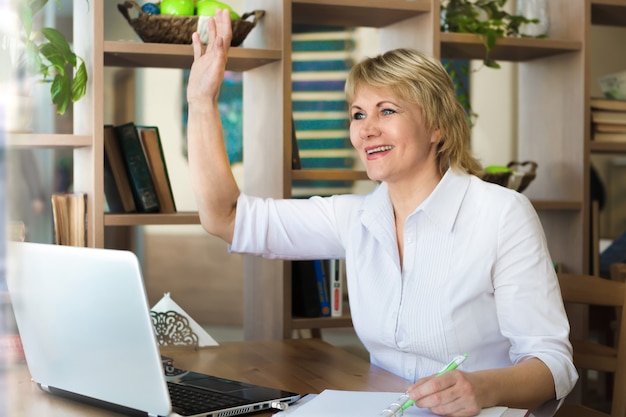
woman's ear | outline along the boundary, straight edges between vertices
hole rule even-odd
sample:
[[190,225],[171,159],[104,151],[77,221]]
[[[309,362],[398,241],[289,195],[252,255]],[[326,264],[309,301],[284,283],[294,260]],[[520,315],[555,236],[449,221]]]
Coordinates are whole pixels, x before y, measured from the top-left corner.
[[440,145],[442,138],[441,130],[438,128],[436,128],[431,131],[431,135],[430,139],[431,143],[435,144]]

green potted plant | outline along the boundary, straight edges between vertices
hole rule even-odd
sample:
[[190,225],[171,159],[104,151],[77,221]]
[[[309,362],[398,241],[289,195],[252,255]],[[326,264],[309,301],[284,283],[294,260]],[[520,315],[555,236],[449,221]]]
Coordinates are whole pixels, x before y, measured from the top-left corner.
[[77,101],[85,95],[88,78],[86,67],[83,59],[74,53],[69,43],[63,34],[54,28],[46,27],[37,30],[33,29],[33,18],[48,2],[48,0],[19,0],[17,4],[20,23],[19,43],[21,47],[20,57],[18,65],[18,76],[36,75],[43,82],[50,83],[50,96],[58,114],[64,114],[71,103]]
[[[481,35],[485,49],[485,55],[482,61],[484,66],[496,69],[500,69],[500,64],[489,56],[495,44],[497,39],[508,36],[521,37],[526,36],[519,31],[523,24],[538,23],[537,19],[528,19],[523,16],[509,13],[503,9],[508,0],[441,0],[441,17],[440,28],[442,32],[468,33]],[[459,99],[466,109],[471,125],[478,114],[472,111],[468,95],[460,95]],[[463,91],[462,77],[458,74],[459,68],[455,70],[448,66],[450,75],[453,80],[458,91]],[[459,69],[463,76],[470,72],[466,64]]]

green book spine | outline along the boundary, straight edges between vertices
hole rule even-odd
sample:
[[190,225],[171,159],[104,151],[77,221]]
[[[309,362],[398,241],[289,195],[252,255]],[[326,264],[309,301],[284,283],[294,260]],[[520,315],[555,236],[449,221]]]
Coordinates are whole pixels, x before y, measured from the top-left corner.
[[130,122],[119,126],[115,126],[116,136],[123,154],[130,179],[131,186],[136,206],[140,212],[158,212],[160,207],[155,187],[151,175],[148,164],[135,123]]

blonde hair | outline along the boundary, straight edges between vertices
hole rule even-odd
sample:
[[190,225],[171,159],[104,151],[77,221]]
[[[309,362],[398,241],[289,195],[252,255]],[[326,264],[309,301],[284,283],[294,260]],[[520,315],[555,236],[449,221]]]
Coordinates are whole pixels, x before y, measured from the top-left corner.
[[351,105],[360,86],[365,85],[377,88],[387,88],[402,99],[420,106],[425,124],[430,131],[439,130],[441,135],[437,155],[440,173],[443,175],[449,167],[458,172],[477,174],[481,169],[480,163],[474,158],[469,149],[470,128],[466,112],[458,100],[453,82],[441,63],[428,55],[415,50],[402,48],[389,51],[376,57],[366,59],[354,66],[349,73],[345,86],[345,93],[349,105]]

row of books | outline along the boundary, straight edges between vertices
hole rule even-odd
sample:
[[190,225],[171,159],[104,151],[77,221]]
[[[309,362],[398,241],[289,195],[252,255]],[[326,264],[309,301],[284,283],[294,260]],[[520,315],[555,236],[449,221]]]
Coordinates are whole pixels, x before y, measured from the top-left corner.
[[53,215],[55,243],[59,245],[78,246],[86,246],[87,242],[86,227],[87,202],[85,193],[77,192],[62,193],[53,194],[51,198]]
[[622,100],[599,98],[592,98],[590,102],[591,106],[592,132],[592,140],[600,142],[622,142],[626,143],[626,100]]
[[162,146],[158,126],[140,126],[130,122],[125,124],[115,126],[109,125],[104,125],[104,188],[106,200],[110,213],[176,213],[176,208]]
[[328,260],[302,260],[292,261],[292,315],[300,317],[340,317],[343,313],[344,283],[343,261],[336,259]]

